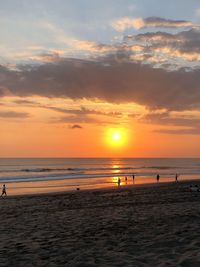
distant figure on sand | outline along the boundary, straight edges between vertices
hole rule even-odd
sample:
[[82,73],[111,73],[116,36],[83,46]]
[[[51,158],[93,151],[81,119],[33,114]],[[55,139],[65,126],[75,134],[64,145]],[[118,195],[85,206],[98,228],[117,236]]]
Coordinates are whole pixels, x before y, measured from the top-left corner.
[[157,180],[157,182],[159,182],[160,176],[158,173],[156,178]]
[[176,172],[175,179],[176,183],[178,180],[178,174]]
[[121,179],[119,177],[118,179],[118,187],[119,187],[121,183]]
[[135,175],[133,173],[132,180],[133,178],[133,184],[135,181]]
[[5,196],[3,195],[7,196],[5,183],[2,188],[2,192],[1,197]]
[[127,180],[127,176],[125,176],[125,182],[127,185],[128,178]]

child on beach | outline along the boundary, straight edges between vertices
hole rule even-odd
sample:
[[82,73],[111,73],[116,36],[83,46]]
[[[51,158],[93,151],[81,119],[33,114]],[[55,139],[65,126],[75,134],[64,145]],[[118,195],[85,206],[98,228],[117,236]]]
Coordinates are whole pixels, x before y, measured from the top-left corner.
[[3,195],[7,196],[5,183],[2,188],[2,192],[1,197],[5,196]]

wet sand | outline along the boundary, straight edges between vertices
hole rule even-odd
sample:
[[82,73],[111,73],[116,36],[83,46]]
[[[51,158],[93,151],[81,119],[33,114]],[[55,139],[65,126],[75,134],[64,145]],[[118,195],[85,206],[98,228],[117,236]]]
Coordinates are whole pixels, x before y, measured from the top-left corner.
[[[144,186],[125,186],[121,188],[70,192],[64,193],[9,197],[4,199],[0,199],[1,218],[0,229],[0,266],[76,266],[80,267],[105,266],[181,266],[185,267],[200,266],[200,192],[189,192],[189,182],[180,182],[178,183],[167,183]],[[194,182],[200,185],[199,181]]]

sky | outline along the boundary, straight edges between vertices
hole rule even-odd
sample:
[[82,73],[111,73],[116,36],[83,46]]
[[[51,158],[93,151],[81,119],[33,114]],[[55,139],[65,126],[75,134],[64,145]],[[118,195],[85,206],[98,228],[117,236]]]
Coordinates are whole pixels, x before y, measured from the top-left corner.
[[166,1],[154,0],[39,0],[0,0],[0,150],[0,157],[200,157],[200,0],[170,0]]

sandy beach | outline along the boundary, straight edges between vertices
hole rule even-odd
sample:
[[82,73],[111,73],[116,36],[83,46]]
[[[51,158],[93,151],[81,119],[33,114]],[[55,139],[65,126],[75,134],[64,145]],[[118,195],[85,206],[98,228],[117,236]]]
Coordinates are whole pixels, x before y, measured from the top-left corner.
[[155,185],[126,186],[120,189],[113,189],[91,190],[52,194],[8,197],[0,200],[1,215],[0,232],[0,266],[75,266],[79,267],[108,266],[200,266],[200,193],[189,192],[189,182],[181,182],[179,183],[166,183]]

